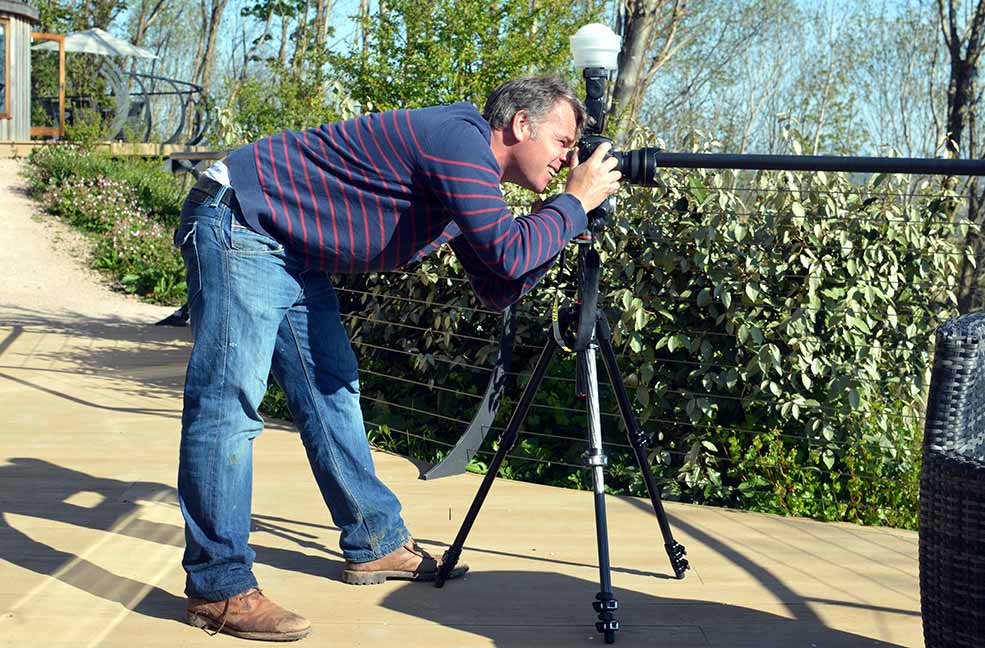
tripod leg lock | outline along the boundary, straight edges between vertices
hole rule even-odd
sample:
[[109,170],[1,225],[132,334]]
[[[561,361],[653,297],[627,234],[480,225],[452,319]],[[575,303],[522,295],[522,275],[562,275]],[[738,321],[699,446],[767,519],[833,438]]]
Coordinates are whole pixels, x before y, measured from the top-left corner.
[[593,602],[593,607],[596,612],[600,613],[609,611],[613,611],[618,609],[618,602],[613,599],[609,600]]
[[614,617],[615,610],[618,610],[618,603],[611,593],[605,592],[601,592],[595,596],[597,600],[593,602],[593,608],[598,614],[599,621],[596,622],[595,626],[598,632],[607,635],[607,638],[620,628],[619,622]]
[[590,448],[587,452],[584,464],[589,467],[595,467],[597,466],[604,467],[608,465],[608,461],[607,457],[603,452],[601,448]]
[[679,579],[683,579],[686,571],[690,569],[689,561],[686,558],[686,552],[685,547],[676,541],[665,543],[665,548],[676,576]]

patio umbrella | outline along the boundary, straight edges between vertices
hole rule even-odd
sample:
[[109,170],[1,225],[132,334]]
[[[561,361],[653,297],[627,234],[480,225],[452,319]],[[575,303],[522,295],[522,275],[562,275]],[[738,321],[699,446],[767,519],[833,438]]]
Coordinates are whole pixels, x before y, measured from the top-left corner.
[[[66,35],[64,40],[66,52],[80,52],[108,56],[119,56],[156,59],[160,58],[148,50],[134,45],[124,40],[111,35],[98,27],[87,30]],[[32,50],[58,50],[58,43],[51,41],[32,46]]]

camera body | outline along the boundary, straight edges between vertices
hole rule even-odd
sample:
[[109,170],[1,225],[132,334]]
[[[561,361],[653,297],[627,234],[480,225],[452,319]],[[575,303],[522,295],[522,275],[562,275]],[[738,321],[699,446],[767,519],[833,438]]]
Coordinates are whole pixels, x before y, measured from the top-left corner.
[[[603,68],[585,68],[583,73],[586,85],[586,122],[585,131],[578,143],[579,163],[588,159],[600,144],[607,142],[612,143],[611,139],[601,135],[605,119],[605,97],[608,79],[608,71]],[[655,179],[657,167],[656,155],[661,150],[657,148],[642,148],[623,152],[610,149],[607,157],[615,157],[618,162],[616,169],[621,173],[625,181],[640,186],[657,186]]]

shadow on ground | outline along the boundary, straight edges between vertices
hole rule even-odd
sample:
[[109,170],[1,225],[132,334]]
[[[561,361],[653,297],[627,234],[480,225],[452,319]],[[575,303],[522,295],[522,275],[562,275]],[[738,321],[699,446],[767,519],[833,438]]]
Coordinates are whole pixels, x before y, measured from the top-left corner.
[[4,327],[0,340],[0,372],[21,367],[24,358],[16,351],[27,352],[22,344],[10,350],[21,336],[56,335],[62,338],[57,349],[42,348],[31,351],[31,371],[35,373],[89,376],[128,383],[127,392],[135,396],[154,398],[180,397],[184,379],[184,371],[190,349],[191,332],[186,328],[155,326],[153,322],[140,323],[110,318],[97,319],[69,314],[63,319],[54,319],[51,315],[10,308],[0,304]]
[[[124,481],[93,476],[37,459],[16,457],[0,467],[0,559],[47,576],[150,617],[181,621],[185,599],[152,585],[114,573],[80,556],[86,547],[79,547],[76,553],[44,544],[10,525],[7,513],[45,519],[180,548],[184,544],[181,526],[139,519],[140,507],[148,505],[176,506],[175,490],[161,483]],[[442,589],[411,583],[388,594],[382,604],[394,611],[488,638],[498,646],[530,646],[532,633],[540,645],[589,645],[601,643],[592,625],[595,619],[591,606],[598,584],[545,569],[541,571],[472,572],[466,580],[450,582]],[[620,605],[619,618],[625,628],[618,634],[619,645],[731,646],[889,646],[894,645],[826,627],[805,602],[800,602],[776,580],[739,556],[731,556],[765,582],[785,603],[791,618],[722,603],[661,597],[617,588],[615,593]],[[337,529],[329,524],[303,522],[273,515],[253,515],[253,532],[273,534],[297,546],[297,550],[254,544],[258,562],[294,572],[336,579],[342,563],[339,552],[324,545],[336,537]],[[72,503],[74,497],[83,493],[99,495],[98,503],[89,507]]]
[[[0,559],[42,575],[49,576],[85,592],[116,603],[150,617],[178,620],[183,618],[184,598],[145,583],[112,572],[80,556],[87,547],[74,548],[75,553],[50,546],[31,537],[11,524],[8,515],[13,514],[58,522],[180,548],[184,546],[183,528],[178,525],[142,520],[139,516],[141,507],[150,504],[178,507],[175,488],[152,482],[131,482],[93,476],[34,458],[15,458],[0,466]],[[266,533],[291,541],[299,547],[299,551],[253,544],[259,563],[320,577],[336,578],[342,567],[341,553],[319,541],[326,534],[308,533],[303,529],[314,527],[336,533],[338,528],[328,525],[313,525],[273,516],[253,515],[253,533]],[[74,504],[74,498],[84,495],[98,503],[94,505]]]
[[[530,646],[534,636],[538,646],[602,645],[601,637],[593,628],[596,617],[591,605],[599,583],[552,572],[482,572],[471,573],[466,580],[448,582],[442,590],[423,591],[420,587],[411,585],[392,592],[383,601],[384,607],[401,613],[488,638],[497,646],[521,648]],[[792,618],[723,603],[681,598],[665,598],[615,587],[614,593],[620,607],[617,617],[623,627],[617,634],[616,646],[673,646],[677,648],[704,646],[773,648],[798,646],[834,648],[887,647],[897,645],[826,627],[805,605],[788,605]]]

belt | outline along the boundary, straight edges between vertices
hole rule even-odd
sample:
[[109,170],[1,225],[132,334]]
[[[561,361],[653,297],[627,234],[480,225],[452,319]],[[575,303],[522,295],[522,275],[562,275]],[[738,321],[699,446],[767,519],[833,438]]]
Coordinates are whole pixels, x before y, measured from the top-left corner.
[[231,206],[235,198],[234,192],[231,188],[203,175],[191,189],[188,196],[188,200],[197,204],[204,204],[212,202],[212,200],[225,186],[226,190],[219,202],[227,206]]

